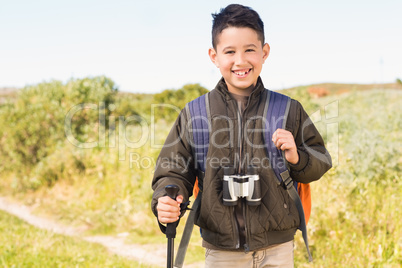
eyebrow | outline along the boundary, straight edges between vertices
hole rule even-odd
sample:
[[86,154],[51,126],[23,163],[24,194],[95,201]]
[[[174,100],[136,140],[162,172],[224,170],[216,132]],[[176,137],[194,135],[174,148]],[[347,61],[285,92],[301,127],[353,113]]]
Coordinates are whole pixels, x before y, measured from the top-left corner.
[[254,44],[249,44],[243,47],[248,47],[252,46],[253,47],[258,47]]
[[[225,47],[221,50],[223,51],[228,50],[236,48],[232,46],[228,46],[226,47]],[[242,47],[245,47],[243,48],[249,47],[253,47],[257,48],[258,47],[254,44],[248,44]]]

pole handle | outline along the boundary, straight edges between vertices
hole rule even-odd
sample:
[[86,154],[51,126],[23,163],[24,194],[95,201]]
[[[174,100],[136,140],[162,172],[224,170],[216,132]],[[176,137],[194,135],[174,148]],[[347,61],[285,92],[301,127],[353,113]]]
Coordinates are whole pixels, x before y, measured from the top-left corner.
[[176,185],[167,185],[165,188],[165,190],[168,196],[173,199],[176,200],[177,194],[179,190],[179,187]]
[[[173,268],[174,256],[174,239],[176,235],[176,229],[178,222],[173,222],[175,223],[169,223],[167,224],[166,233],[166,237],[168,238],[167,259],[167,267],[169,268]],[[164,188],[168,196],[173,199],[176,200],[177,194],[180,188],[176,185],[168,185]]]
[[[178,224],[178,221],[175,222],[167,224],[166,233],[165,233],[167,238],[175,238],[176,234],[176,228]],[[168,196],[173,199],[176,200],[177,194],[179,190],[179,187],[176,185],[167,185],[165,188],[165,190]]]

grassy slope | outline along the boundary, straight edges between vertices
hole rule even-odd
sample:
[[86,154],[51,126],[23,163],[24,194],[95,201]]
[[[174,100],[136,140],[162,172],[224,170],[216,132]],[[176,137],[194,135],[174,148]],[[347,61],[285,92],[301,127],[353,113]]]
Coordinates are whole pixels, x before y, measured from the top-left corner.
[[[330,143],[339,143],[338,149],[331,152],[334,159],[334,168],[319,181],[312,184],[313,194],[313,207],[311,219],[308,226],[312,250],[315,258],[314,264],[306,265],[302,241],[299,236],[296,253],[296,262],[298,267],[400,267],[402,263],[402,230],[401,195],[402,185],[401,174],[402,154],[400,128],[402,124],[402,91],[386,91],[377,90],[364,92],[354,92],[338,97],[332,96],[320,100],[320,105],[335,103],[339,107],[337,118],[328,119],[328,123],[338,123],[339,135],[327,137],[327,144],[329,148],[337,148]],[[318,123],[321,133],[325,133],[326,124]]]
[[67,237],[42,230],[33,227],[15,217],[0,211],[0,247],[0,265],[3,267],[36,267],[40,268],[45,267],[139,267],[145,267],[133,261],[129,261],[115,255],[108,253],[106,249],[99,245],[82,241],[78,238]]

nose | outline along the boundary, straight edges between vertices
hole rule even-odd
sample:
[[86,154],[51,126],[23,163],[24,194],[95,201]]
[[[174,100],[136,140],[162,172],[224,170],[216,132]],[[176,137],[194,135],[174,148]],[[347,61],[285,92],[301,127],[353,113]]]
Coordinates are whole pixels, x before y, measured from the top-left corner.
[[245,53],[241,52],[237,53],[236,54],[235,61],[235,65],[241,65],[246,62],[246,58]]

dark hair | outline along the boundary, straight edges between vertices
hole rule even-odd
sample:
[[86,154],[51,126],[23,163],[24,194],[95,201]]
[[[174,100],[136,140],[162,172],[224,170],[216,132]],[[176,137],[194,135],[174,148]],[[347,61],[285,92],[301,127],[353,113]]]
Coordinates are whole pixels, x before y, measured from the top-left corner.
[[264,31],[264,25],[260,17],[256,11],[249,7],[237,4],[231,4],[226,7],[221,9],[219,13],[212,14],[213,19],[212,34],[212,44],[215,50],[218,40],[218,35],[225,29],[229,27],[236,27],[240,28],[245,27],[255,30],[257,34],[260,41],[264,44],[265,40]]

